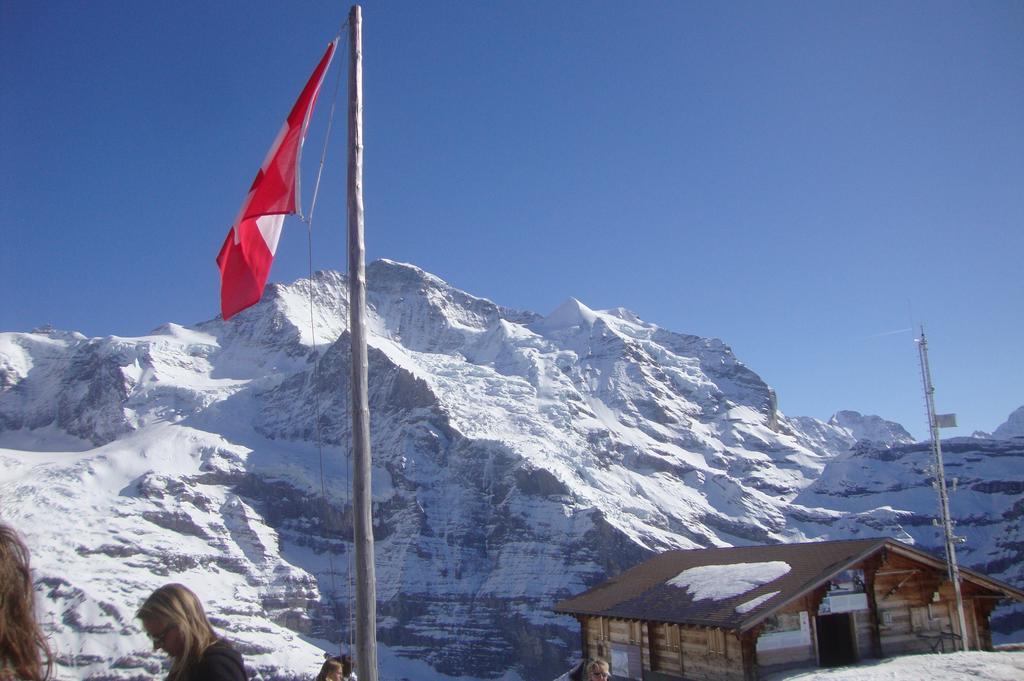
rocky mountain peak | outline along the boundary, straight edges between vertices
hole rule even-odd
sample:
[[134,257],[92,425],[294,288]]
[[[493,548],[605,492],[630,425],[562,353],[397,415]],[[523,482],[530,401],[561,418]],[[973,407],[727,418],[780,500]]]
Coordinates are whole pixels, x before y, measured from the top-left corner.
[[901,425],[881,418],[875,415],[865,415],[853,410],[843,410],[835,413],[829,421],[829,424],[845,430],[854,441],[866,440],[883,444],[910,444],[915,441],[908,431]]
[[536,325],[537,328],[547,331],[565,331],[575,329],[592,329],[597,319],[595,312],[576,299],[570,297],[551,313]]
[[1024,406],[1021,406],[1009,415],[1006,421],[1002,424],[992,433],[992,437],[996,439],[1008,439],[1018,437],[1024,437]]

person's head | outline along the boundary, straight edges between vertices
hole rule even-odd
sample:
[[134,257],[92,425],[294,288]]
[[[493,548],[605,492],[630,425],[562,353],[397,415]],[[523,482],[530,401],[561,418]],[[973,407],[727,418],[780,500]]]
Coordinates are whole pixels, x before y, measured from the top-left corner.
[[317,677],[316,681],[341,681],[343,678],[343,667],[340,658],[328,658],[323,664]]
[[135,615],[141,622],[155,649],[163,649],[173,660],[168,680],[177,681],[199,660],[202,654],[217,638],[198,598],[191,590],[180,584],[168,584],[153,591]]
[[587,671],[587,676],[590,681],[605,681],[609,676],[609,665],[605,660],[599,659],[595,659],[588,664]]
[[5,666],[14,670],[17,678],[29,681],[40,681],[49,677],[52,670],[52,660],[47,643],[35,619],[34,590],[29,561],[29,551],[17,533],[7,525],[0,523],[0,668]]

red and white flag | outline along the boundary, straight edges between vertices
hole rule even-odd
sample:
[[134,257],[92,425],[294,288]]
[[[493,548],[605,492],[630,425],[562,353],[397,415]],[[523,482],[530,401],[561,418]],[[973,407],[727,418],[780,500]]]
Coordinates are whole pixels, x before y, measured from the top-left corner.
[[277,136],[255,178],[239,213],[216,259],[221,273],[221,312],[225,320],[259,301],[265,286],[279,239],[285,215],[297,212],[300,153],[317,95],[337,44],[337,39],[331,43],[305,86]]

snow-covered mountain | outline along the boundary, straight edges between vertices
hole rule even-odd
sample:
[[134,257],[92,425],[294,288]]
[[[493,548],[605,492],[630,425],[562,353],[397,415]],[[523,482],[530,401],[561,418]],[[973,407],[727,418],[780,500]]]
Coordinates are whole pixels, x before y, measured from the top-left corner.
[[1009,415],[1007,421],[1002,424],[993,432],[992,437],[996,439],[1007,440],[1013,438],[1019,438],[1024,437],[1024,406],[1021,406]]
[[[371,422],[381,678],[543,679],[556,677],[578,651],[576,621],[551,614],[551,605],[663,549],[889,534],[932,546],[924,452],[900,425],[852,412],[840,412],[828,422],[779,413],[774,392],[722,342],[663,330],[622,309],[594,311],[572,298],[548,316],[512,310],[468,294],[411,265],[379,260],[368,268]],[[350,530],[347,297],[342,275],[322,271],[309,280],[269,287],[262,302],[227,322],[218,319],[189,328],[170,324],[143,338],[91,338],[53,330],[0,334],[0,516],[23,532],[31,547],[48,629],[60,654],[61,677],[126,679],[156,674],[161,664],[132,615],[150,590],[170,580],[192,585],[260,678],[289,678],[315,674],[322,654],[350,635]],[[972,491],[952,498],[971,548],[964,561],[1020,584],[1023,445],[969,440],[949,447],[949,458],[963,457],[960,485]]]

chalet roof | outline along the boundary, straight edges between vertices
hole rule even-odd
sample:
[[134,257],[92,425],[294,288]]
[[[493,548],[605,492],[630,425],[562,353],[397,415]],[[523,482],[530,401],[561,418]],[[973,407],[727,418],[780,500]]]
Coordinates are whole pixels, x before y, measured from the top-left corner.
[[[870,539],[670,551],[661,554],[579,595],[556,603],[555,613],[599,616],[747,630],[791,602],[885,548],[944,571],[946,562],[892,538]],[[1008,598],[1024,601],[1024,592],[973,571],[961,569],[962,577]],[[684,588],[671,582],[689,585]]]

